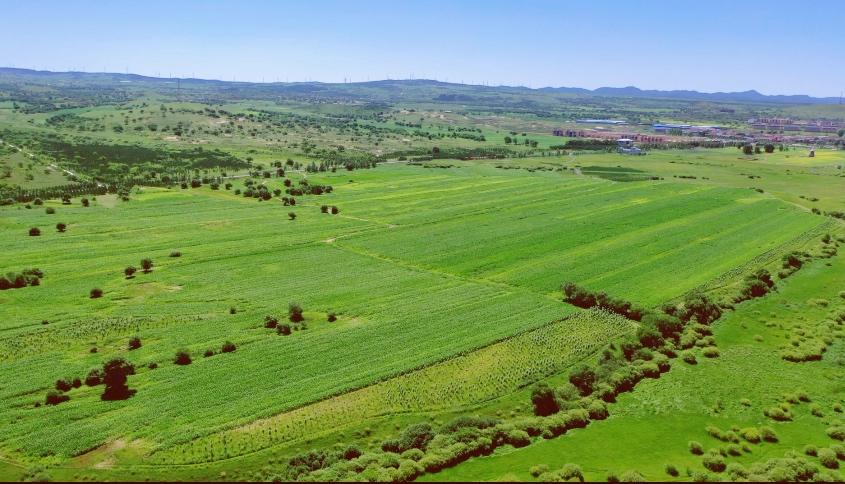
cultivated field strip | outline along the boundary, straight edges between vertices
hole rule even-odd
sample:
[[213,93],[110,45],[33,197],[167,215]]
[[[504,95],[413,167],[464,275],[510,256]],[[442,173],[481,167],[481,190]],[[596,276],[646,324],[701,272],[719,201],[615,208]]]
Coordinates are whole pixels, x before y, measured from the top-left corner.
[[179,464],[204,462],[234,457],[303,438],[313,438],[328,431],[334,431],[353,424],[357,426],[365,425],[367,420],[384,415],[403,413],[417,413],[477,404],[514,391],[527,384],[560,371],[597,350],[607,341],[634,330],[636,325],[616,315],[590,310],[486,347],[380,383],[347,393],[241,427],[203,437],[187,443],[163,449],[153,454],[153,461],[159,464]]

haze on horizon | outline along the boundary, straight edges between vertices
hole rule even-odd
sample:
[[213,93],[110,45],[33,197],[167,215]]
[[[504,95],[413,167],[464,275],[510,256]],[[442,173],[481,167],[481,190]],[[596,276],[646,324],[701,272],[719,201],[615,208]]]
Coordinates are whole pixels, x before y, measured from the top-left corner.
[[315,0],[307,3],[260,1],[241,2],[188,0],[180,2],[151,1],[138,4],[91,2],[3,2],[2,9],[7,20],[0,34],[0,66],[59,71],[124,72],[163,77],[171,76],[244,81],[312,81],[334,82],[418,78],[473,84],[598,88],[603,86],[669,90],[686,89],[704,92],[756,90],[765,94],[805,94],[821,97],[839,96],[845,87],[845,66],[837,60],[845,41],[838,18],[841,4],[832,0],[814,1],[797,9],[794,2],[756,0],[745,2],[712,1],[704,5],[676,4],[649,0],[633,4],[617,1],[565,3],[535,0],[518,4],[500,1],[367,2],[364,6],[338,0]]

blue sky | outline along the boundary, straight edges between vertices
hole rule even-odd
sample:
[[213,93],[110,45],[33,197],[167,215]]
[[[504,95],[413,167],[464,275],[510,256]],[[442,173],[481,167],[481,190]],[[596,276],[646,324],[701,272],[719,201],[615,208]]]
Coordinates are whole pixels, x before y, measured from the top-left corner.
[[767,94],[806,94],[837,97],[845,87],[845,32],[841,20],[845,2],[838,0],[789,1],[713,0],[699,2],[638,0],[634,1],[438,1],[221,1],[217,0],[127,1],[34,1],[0,0],[0,65],[41,69],[128,72],[150,75],[196,77],[243,81],[310,80],[334,82],[416,77],[460,82],[515,85],[596,87],[633,85],[653,89],[694,89],[707,92],[755,89]]

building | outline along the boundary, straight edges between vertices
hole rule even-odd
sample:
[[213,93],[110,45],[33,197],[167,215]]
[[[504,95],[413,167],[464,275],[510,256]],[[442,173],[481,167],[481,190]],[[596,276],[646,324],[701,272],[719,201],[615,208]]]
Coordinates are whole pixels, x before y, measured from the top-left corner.
[[638,155],[645,154],[642,150],[634,145],[634,141],[629,138],[618,138],[617,141],[617,152],[621,154],[625,154]]
[[600,124],[619,125],[623,125],[627,124],[627,121],[621,120],[597,119],[577,119],[575,123],[586,124]]

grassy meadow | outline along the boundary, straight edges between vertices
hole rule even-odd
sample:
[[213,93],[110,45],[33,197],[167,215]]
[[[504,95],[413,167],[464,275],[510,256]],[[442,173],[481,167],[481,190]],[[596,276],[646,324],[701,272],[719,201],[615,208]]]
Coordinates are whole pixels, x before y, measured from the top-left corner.
[[[713,104],[502,91],[481,86],[449,88],[409,82],[401,96],[390,83],[312,91],[309,86],[265,86],[266,92],[223,90],[186,81],[177,96],[170,85],[132,84],[115,91],[99,77],[88,84],[41,84],[29,78],[27,99],[0,105],[0,272],[10,280],[27,269],[41,270],[37,285],[0,290],[0,480],[307,480],[536,481],[574,463],[588,480],[603,481],[635,470],[648,480],[724,479],[772,459],[802,456],[825,472],[837,472],[804,447],[835,448],[827,430],[843,424],[845,264],[836,250],[845,239],[840,212],[845,212],[845,151],[823,148],[811,159],[802,145],[750,156],[734,148],[652,149],[646,156],[559,149],[568,139],[550,134],[579,117],[621,117],[632,121],[623,129],[646,130],[653,120],[688,122],[691,105],[704,121],[742,127],[749,116],[811,113],[845,117],[840,107]],[[638,338],[670,307],[685,308],[698,293],[720,305],[720,317],[705,323],[684,322],[696,341],[645,347]],[[607,400],[574,392],[570,376],[588,363],[616,358],[630,370],[649,374]],[[91,370],[118,356],[135,365],[127,384],[135,393],[123,400],[103,401],[103,385],[82,383]],[[583,307],[565,300],[560,286],[566,282],[642,309],[647,317],[627,319],[607,306]],[[778,441],[732,441],[725,433],[771,426]],[[764,268],[772,285],[743,303],[737,295]],[[535,398],[545,385],[566,408],[541,416]],[[67,401],[47,402],[51,391],[77,378],[82,381],[59,392]],[[60,198],[80,180],[96,191]],[[320,195],[291,193],[309,186],[332,186]],[[734,465],[718,472],[703,465],[706,458]],[[289,321],[290,304],[301,305],[303,321]],[[763,414],[777,407],[791,418],[777,421]],[[690,453],[689,441],[700,442],[704,455]],[[177,352],[187,352],[191,364],[177,364]],[[432,438],[404,449],[405,440]],[[624,353],[634,339],[640,348]]]

